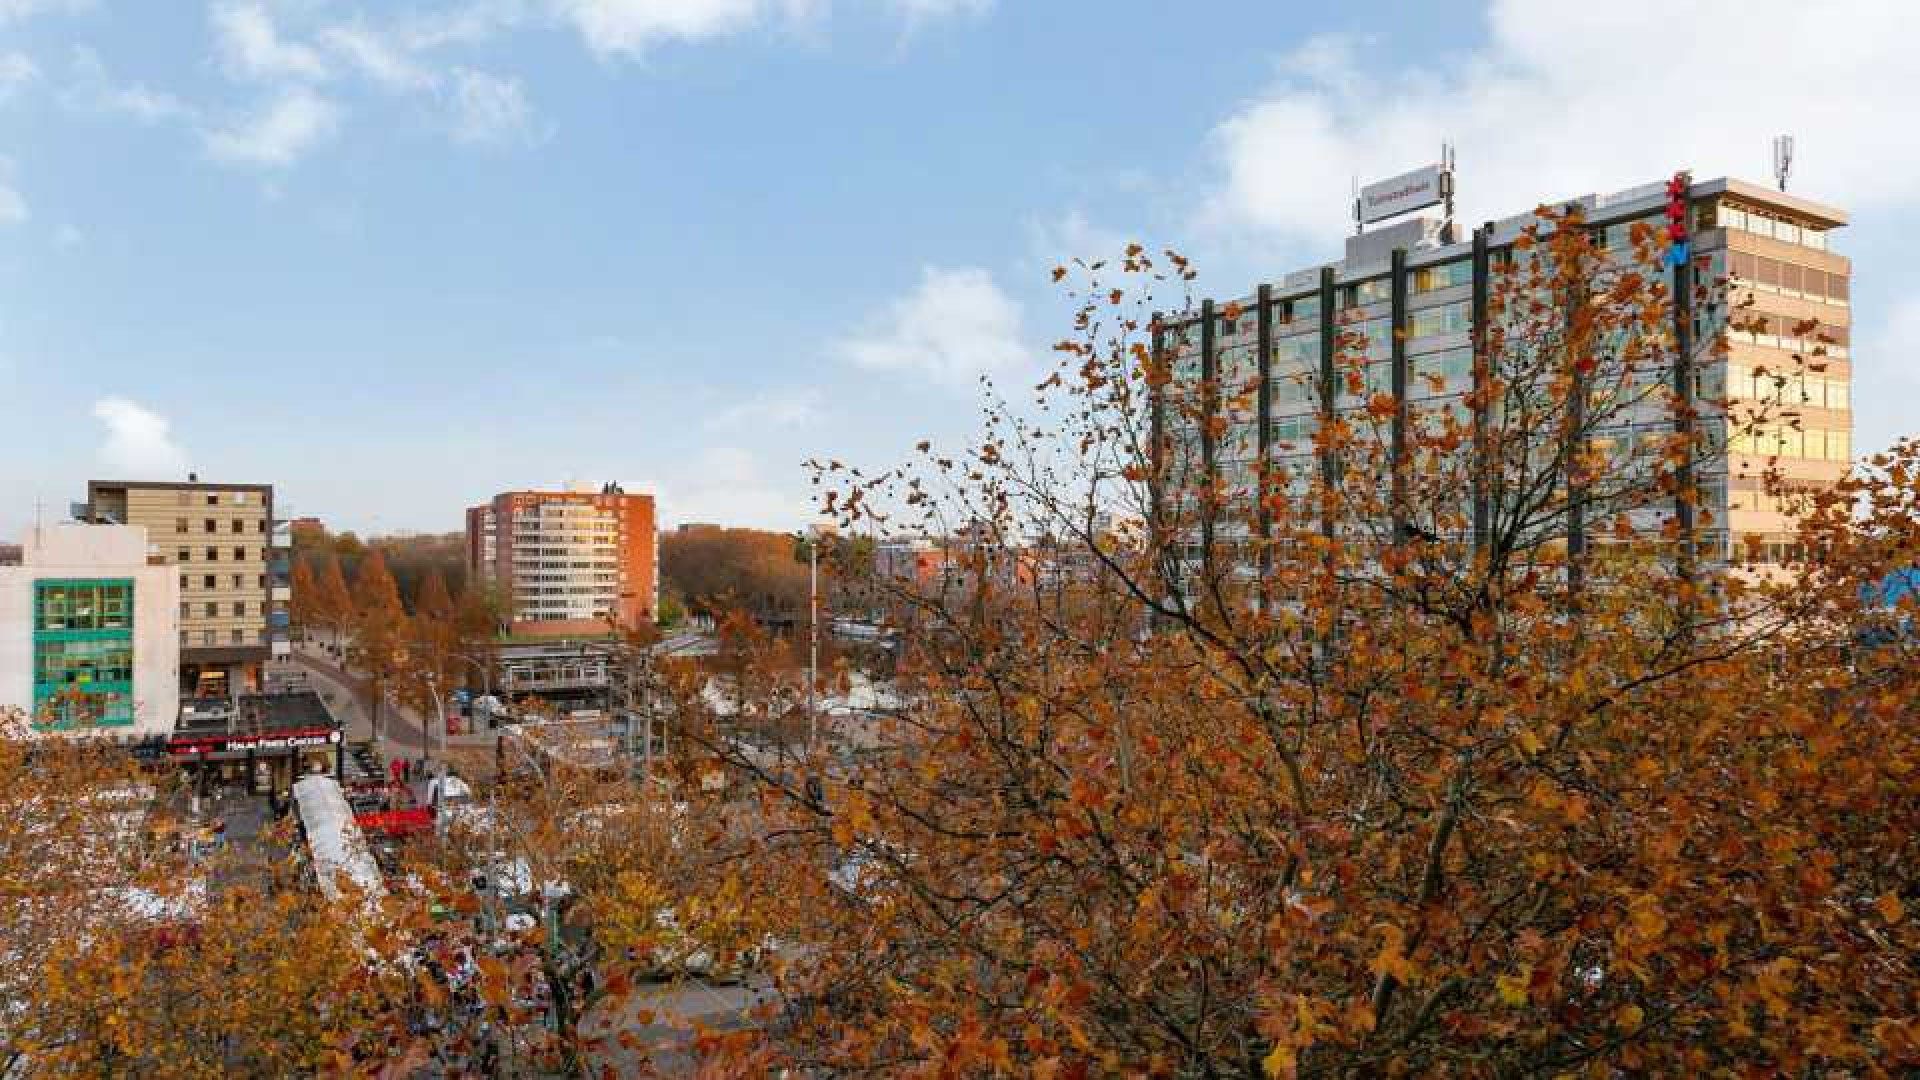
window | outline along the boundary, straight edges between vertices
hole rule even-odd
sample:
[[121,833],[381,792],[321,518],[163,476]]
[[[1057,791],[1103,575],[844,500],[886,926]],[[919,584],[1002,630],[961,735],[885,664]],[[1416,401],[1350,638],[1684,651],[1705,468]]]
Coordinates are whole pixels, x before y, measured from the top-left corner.
[[209,618],[217,617],[219,612],[217,602],[208,602],[204,604],[203,615]]
[[179,612],[180,616],[183,620],[190,617],[191,611],[191,607],[190,602],[182,601],[179,606]]
[[231,587],[237,590],[243,588],[243,576],[238,574],[231,575]]
[[1283,321],[1291,323],[1295,322],[1318,321],[1320,308],[1318,295],[1308,295],[1285,302],[1285,317]]
[[219,502],[218,493],[208,493],[205,497],[205,504],[208,506],[217,506]]
[[210,590],[217,588],[215,575],[208,574],[203,577],[203,588]]
[[1456,260],[1435,265],[1419,267],[1411,272],[1411,292],[1422,293],[1470,283],[1472,278],[1472,264],[1470,260]]
[[186,533],[189,528],[189,522],[187,518],[175,518],[175,533]]
[[231,643],[236,645],[244,643],[243,631],[237,628],[230,631],[230,639]]
[[1827,281],[1827,296],[1830,301],[1843,304],[1847,303],[1849,298],[1849,278],[1843,275],[1835,274],[1829,274]]
[[216,642],[215,630],[202,630],[200,633],[200,641],[203,646],[213,646]]
[[231,521],[231,531],[236,534],[241,533],[244,527],[244,521],[237,518]]
[[1408,338],[1418,338],[1446,334],[1469,332],[1471,328],[1470,306],[1465,300],[1424,309],[1410,313],[1408,320]]
[[1376,278],[1345,287],[1342,291],[1342,307],[1347,308],[1390,300],[1392,288],[1390,278]]
[[210,534],[217,531],[217,527],[216,522],[212,519],[204,519],[203,524],[203,531]]
[[190,496],[189,492],[183,490],[178,492],[177,499],[178,504],[182,506],[188,505],[190,501]]
[[184,591],[190,588],[190,577],[183,573],[180,577],[180,588]]
[[234,561],[241,562],[246,560],[246,549],[242,547],[235,547],[233,550],[233,557]]
[[265,533],[267,530],[267,522],[265,518],[256,519],[256,531],[260,533]]
[[205,559],[210,562],[217,561],[219,557],[217,548],[211,547],[205,548]]
[[177,549],[176,554],[178,563],[186,563],[191,561],[191,549],[183,547]]
[[132,723],[132,651],[133,581],[122,579],[105,580],[43,580],[35,583],[33,642],[33,711],[35,725],[43,729]]

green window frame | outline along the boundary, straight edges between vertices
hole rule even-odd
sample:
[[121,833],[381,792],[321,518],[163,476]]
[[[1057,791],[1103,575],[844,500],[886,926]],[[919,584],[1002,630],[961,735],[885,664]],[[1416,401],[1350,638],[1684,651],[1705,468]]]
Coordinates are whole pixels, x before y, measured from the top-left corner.
[[119,579],[42,579],[34,582],[33,671],[34,726],[41,730],[131,726],[133,721],[134,581]]

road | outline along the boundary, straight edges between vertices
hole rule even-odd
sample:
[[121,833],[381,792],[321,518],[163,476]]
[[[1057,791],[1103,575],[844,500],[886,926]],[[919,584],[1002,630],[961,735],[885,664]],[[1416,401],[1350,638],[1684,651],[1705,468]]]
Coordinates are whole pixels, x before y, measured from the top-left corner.
[[[315,646],[304,643],[296,647],[291,659],[325,695],[329,708],[342,723],[349,741],[372,741],[372,719],[364,707],[369,697],[365,681],[334,662]],[[402,757],[419,758],[427,752],[423,737],[424,722],[413,710],[388,702],[380,709],[383,731],[377,749],[384,760]]]

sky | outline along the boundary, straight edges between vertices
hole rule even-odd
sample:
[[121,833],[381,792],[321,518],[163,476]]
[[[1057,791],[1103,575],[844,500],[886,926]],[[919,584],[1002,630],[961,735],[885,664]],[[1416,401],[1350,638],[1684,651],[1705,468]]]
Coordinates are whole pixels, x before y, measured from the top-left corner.
[[1909,54],[1920,33],[1920,3],[1844,0],[1816,6],[1782,0],[1317,4],[1021,0],[0,0],[0,539],[62,514],[91,478],[202,478],[275,484],[281,511],[364,532],[459,530],[462,509],[503,490],[617,483],[657,494],[660,519],[795,529],[810,517],[807,457],[891,465],[925,437],[952,445],[977,430],[981,374],[1012,387],[1042,371],[1070,313],[1048,270],[1067,258],[1112,256],[1131,241],[1191,254],[1206,292],[1227,297],[1340,253],[1353,180],[1395,175],[1456,146],[1463,220],[1505,217],[1543,201],[1659,181],[1677,169],[1767,181],[1772,136],[1796,135],[1795,191],[1852,213],[1833,246],[1854,260],[1856,452],[1920,429],[1920,260],[1900,257],[1920,241],[1920,83]]

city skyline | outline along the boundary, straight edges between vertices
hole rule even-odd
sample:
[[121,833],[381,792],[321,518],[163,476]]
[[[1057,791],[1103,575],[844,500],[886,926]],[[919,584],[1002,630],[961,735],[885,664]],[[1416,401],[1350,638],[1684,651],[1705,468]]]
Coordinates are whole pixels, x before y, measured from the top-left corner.
[[1650,182],[1679,168],[1764,182],[1772,135],[1800,137],[1793,190],[1854,212],[1841,251],[1855,261],[1855,451],[1871,454],[1901,431],[1919,388],[1920,278],[1900,257],[1920,211],[1920,148],[1887,137],[1918,93],[1876,78],[1920,23],[1912,8],[1857,2],[1806,15],[1784,4],[1686,12],[1633,3],[1571,12],[1505,2],[1438,13],[1396,3],[1344,14],[1224,4],[1206,19],[1144,3],[1070,9],[984,0],[895,0],[870,4],[493,0],[385,6],[217,1],[157,12],[105,0],[0,3],[0,455],[0,539],[16,539],[40,505],[64,509],[93,478],[274,483],[286,512],[365,532],[458,532],[463,509],[496,490],[614,483],[659,496],[659,519],[797,528],[807,517],[807,456],[891,463],[925,435],[950,443],[972,433],[979,373],[1016,389],[1048,363],[1048,344],[1068,327],[1046,271],[1067,257],[1111,255],[1129,240],[1193,253],[1203,273],[1196,292],[1224,295],[1302,264],[1337,259],[1350,183],[1420,165],[1448,138],[1459,148],[1463,222],[1518,212],[1542,190],[1575,195]]

